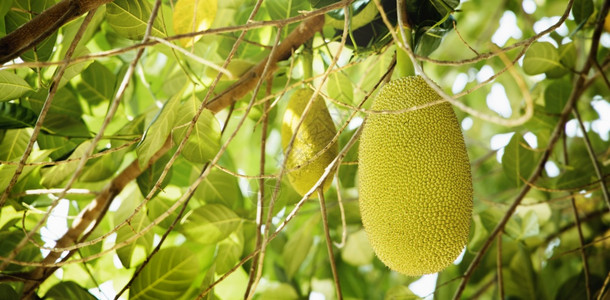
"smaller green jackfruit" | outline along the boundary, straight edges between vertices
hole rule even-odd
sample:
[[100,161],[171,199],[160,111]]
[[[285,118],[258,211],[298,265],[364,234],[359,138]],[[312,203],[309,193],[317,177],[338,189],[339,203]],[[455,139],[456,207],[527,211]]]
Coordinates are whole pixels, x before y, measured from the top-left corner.
[[[293,146],[291,151],[286,158],[287,176],[292,186],[299,194],[304,195],[312,188],[322,175],[327,167],[337,155],[338,151],[337,143],[330,144],[336,133],[336,129],[324,100],[319,96],[314,100],[310,109],[297,132],[295,133],[296,128],[300,121],[304,110],[313,94],[313,90],[306,88],[302,88],[295,91],[290,98],[285,112],[281,131],[282,141],[282,146],[285,151],[293,135],[295,135]],[[332,180],[332,173],[324,183],[324,192],[329,188]],[[312,160],[315,156],[324,150],[319,156]]]

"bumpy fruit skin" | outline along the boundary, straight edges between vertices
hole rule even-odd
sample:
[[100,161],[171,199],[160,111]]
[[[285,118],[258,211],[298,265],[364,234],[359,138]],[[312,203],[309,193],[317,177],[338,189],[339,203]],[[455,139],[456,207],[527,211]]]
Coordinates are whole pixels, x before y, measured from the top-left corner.
[[[296,134],[292,149],[287,157],[286,167],[288,171],[287,176],[292,186],[299,194],[303,195],[311,189],[323,174],[326,168],[338,154],[338,143],[329,144],[336,134],[336,129],[324,100],[318,96],[314,101],[308,113]],[[282,140],[282,146],[285,151],[296,128],[299,123],[304,110],[313,93],[312,89],[302,88],[295,91],[289,100],[284,116],[281,132]],[[332,180],[332,173],[324,183],[324,192],[329,188]],[[310,161],[318,153],[327,147],[330,147],[315,159]]]
[[[371,114],[364,125],[359,147],[359,203],[363,225],[377,256],[391,269],[410,276],[417,276],[441,271],[455,260],[467,242],[472,211],[472,200],[473,192],[469,160],[458,121],[449,103],[443,103],[414,111],[398,114]],[[381,90],[372,106],[372,110],[399,110],[422,105],[442,98],[418,76],[411,76],[389,82]]]

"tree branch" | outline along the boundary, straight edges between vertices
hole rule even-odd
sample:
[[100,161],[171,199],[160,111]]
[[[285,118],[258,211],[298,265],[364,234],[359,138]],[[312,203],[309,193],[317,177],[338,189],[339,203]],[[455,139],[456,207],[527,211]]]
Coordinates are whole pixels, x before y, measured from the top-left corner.
[[102,5],[114,1],[112,0],[63,0],[39,14],[31,20],[0,39],[0,64],[3,64],[19,56],[19,55],[33,47],[55,32],[66,23],[87,12]]
[[237,101],[255,87],[261,76],[268,60],[271,60],[267,74],[267,78],[271,76],[277,68],[277,62],[287,59],[291,56],[293,51],[300,47],[306,41],[312,38],[314,34],[322,29],[324,22],[324,15],[317,15],[303,22],[285,38],[282,41],[278,46],[273,56],[268,57],[259,63],[242,76],[239,80],[216,97],[207,103],[207,108],[215,113]]

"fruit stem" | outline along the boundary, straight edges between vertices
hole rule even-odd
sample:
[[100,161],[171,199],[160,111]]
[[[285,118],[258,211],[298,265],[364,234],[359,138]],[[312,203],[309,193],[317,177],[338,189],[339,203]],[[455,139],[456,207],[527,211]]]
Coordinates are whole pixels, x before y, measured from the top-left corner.
[[304,79],[311,78],[313,75],[313,40],[311,39],[304,43],[304,48],[302,53],[302,57],[303,77]]
[[[412,60],[410,59],[409,55],[406,51],[401,48],[397,46],[396,49],[396,60],[397,62],[395,71],[399,78],[415,75],[415,71]],[[410,43],[412,39],[411,34],[411,30],[405,27],[406,41]],[[400,41],[402,41],[402,31],[397,29],[398,39]]]

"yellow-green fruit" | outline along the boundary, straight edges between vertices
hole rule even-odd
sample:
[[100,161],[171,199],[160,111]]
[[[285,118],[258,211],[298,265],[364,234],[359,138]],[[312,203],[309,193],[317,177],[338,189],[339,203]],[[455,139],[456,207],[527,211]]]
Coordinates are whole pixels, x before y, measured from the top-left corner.
[[[463,137],[457,118],[450,104],[444,103],[399,114],[371,114],[364,125],[359,147],[359,203],[363,225],[377,256],[391,269],[410,276],[417,276],[441,271],[452,263],[463,249],[467,241],[472,211],[472,182],[469,161]],[[418,76],[411,76],[389,82],[381,89],[372,106],[372,110],[400,110],[426,104],[442,98]]]
[[[325,169],[338,154],[338,143],[329,144],[336,134],[336,129],[324,100],[318,96],[313,102],[311,107],[296,134],[292,148],[286,159],[287,176],[292,186],[299,194],[303,195],[309,191],[316,183],[325,171]],[[295,91],[289,100],[284,116],[281,133],[283,150],[286,149],[301,119],[302,114],[313,93],[311,89],[303,88]],[[324,184],[325,191],[329,188],[333,174],[330,174]],[[315,156],[324,150],[318,157]]]

